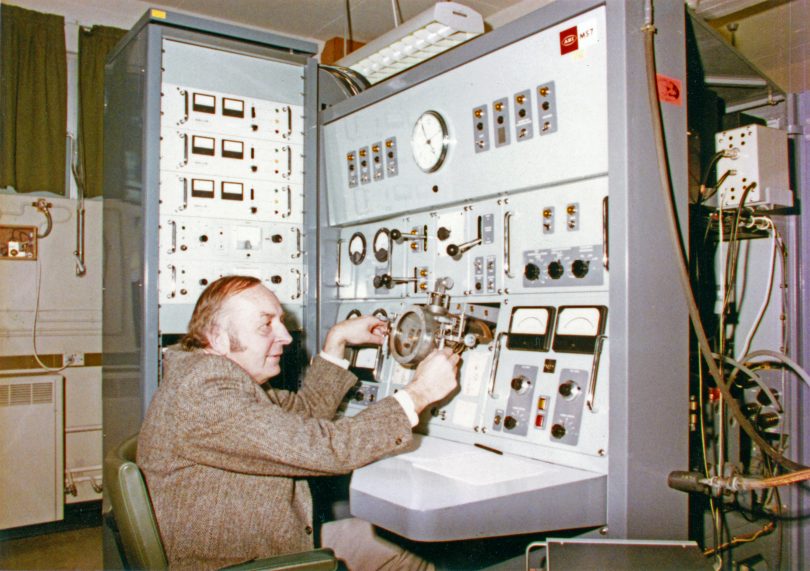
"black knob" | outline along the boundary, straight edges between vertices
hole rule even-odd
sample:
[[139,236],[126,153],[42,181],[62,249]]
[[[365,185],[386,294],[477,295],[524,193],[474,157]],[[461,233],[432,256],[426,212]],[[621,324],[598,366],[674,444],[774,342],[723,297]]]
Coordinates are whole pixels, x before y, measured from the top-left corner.
[[205,286],[209,283],[207,279],[205,278],[203,278],[199,280],[199,284],[203,286]]
[[440,227],[437,231],[437,236],[439,240],[443,241],[449,238],[451,234],[451,230],[445,227]]
[[511,416],[507,416],[504,420],[504,427],[508,430],[513,430],[518,424],[518,420]]
[[526,377],[522,376],[518,376],[513,378],[511,382],[511,387],[514,391],[519,392],[524,391],[530,385],[529,381]]
[[202,235],[199,237],[199,241],[204,243],[208,241],[208,239],[209,239],[207,235]]
[[390,236],[394,241],[399,242],[402,240],[402,232],[397,229],[392,229],[390,232]]
[[[764,406],[772,405],[775,406],[779,404],[772,402],[770,398],[765,391],[760,391],[756,398],[758,402]],[[770,391],[778,401],[779,400],[779,391],[775,390]]]
[[536,281],[540,276],[540,269],[536,264],[530,263],[525,266],[524,271],[524,275],[528,281]]
[[772,428],[778,425],[780,421],[780,415],[775,412],[767,412],[760,414],[757,418],[757,424],[760,429],[765,429]]
[[374,277],[373,282],[375,289],[379,289],[384,287],[390,289],[392,286],[392,280],[390,275],[386,274],[382,274]]
[[559,424],[554,424],[551,428],[551,435],[555,438],[560,439],[564,437],[566,433],[565,427]]
[[576,278],[582,278],[586,276],[589,270],[589,262],[584,260],[579,259],[574,261],[572,265],[572,272]]
[[564,272],[563,265],[558,261],[553,261],[548,265],[547,270],[549,276],[553,279],[557,279],[561,278]]
[[559,392],[562,397],[568,400],[575,398],[580,392],[580,388],[574,381],[568,380],[561,384],[558,389]]
[[363,392],[359,391],[357,391],[354,396],[354,399],[359,402],[364,400],[364,396]]
[[280,243],[283,241],[283,237],[279,234],[275,234],[271,236],[271,241],[274,243]]
[[188,293],[187,289],[184,288],[180,290],[180,294],[183,295],[187,295]]
[[446,250],[446,251],[449,256],[454,258],[459,255],[460,249],[458,245],[454,244],[449,244]]
[[278,275],[273,275],[275,276],[272,276],[270,281],[274,284],[280,284],[282,281],[282,277]]

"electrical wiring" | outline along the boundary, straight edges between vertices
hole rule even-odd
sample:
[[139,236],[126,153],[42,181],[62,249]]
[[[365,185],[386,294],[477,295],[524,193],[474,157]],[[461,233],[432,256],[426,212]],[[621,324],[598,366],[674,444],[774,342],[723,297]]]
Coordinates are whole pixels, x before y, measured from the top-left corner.
[[722,356],[716,353],[715,352],[712,356],[717,359],[721,359],[735,368],[730,375],[730,382],[733,382],[737,369],[747,375],[749,379],[756,383],[767,396],[771,402],[781,414],[782,410],[781,405],[772,391],[760,378],[754,371],[732,358],[727,356]]
[[[764,298],[751,328],[746,336],[745,340],[737,358],[739,360],[749,351],[753,338],[759,327],[769,305],[775,279],[776,257],[777,250],[784,252],[784,248],[775,226],[772,221],[768,219],[770,226],[772,241],[771,255],[769,265],[769,269],[768,284]],[[784,270],[782,274],[784,279],[785,274]]]
[[656,77],[654,41],[655,28],[653,24],[652,5],[651,0],[646,0],[645,5],[645,24],[641,30],[644,35],[646,74],[648,85],[648,95],[656,150],[659,166],[660,183],[658,186],[668,207],[667,225],[674,251],[678,277],[685,296],[690,320],[709,371],[717,386],[727,401],[727,406],[741,427],[763,452],[785,467],[792,470],[800,470],[807,467],[786,457],[767,442],[752,425],[742,412],[725,381],[717,362],[711,358],[712,352],[691,286],[683,241],[676,222],[676,210],[669,173],[669,167],[663,133],[663,123],[658,96]]
[[810,389],[810,374],[795,361],[786,355],[775,351],[767,350],[758,350],[747,354],[743,360],[744,363],[751,363],[753,359],[767,356],[778,360],[785,364],[799,376],[808,386]]
[[742,535],[733,537],[730,541],[714,547],[703,550],[703,556],[709,557],[723,551],[740,544],[753,542],[763,536],[772,533],[776,528],[775,522],[771,521],[766,524],[760,529],[750,534]]
[[49,367],[43,363],[38,353],[37,344],[37,330],[39,314],[41,286],[41,267],[40,260],[37,258],[36,265],[37,275],[36,284],[36,297],[32,335],[33,354],[40,367],[48,372],[56,373],[65,370],[70,365],[64,365],[60,368],[53,368]]

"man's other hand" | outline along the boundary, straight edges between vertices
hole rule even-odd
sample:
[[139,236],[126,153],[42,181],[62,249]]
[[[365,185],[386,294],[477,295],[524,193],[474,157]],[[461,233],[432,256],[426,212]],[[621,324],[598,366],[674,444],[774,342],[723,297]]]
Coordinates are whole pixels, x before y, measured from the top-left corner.
[[441,350],[435,350],[431,353],[418,365],[414,378],[403,390],[407,391],[411,397],[417,414],[432,403],[442,399],[453,391],[458,385],[457,379],[458,367],[460,356],[449,349],[445,348]]
[[380,345],[383,341],[388,328],[388,323],[373,316],[368,315],[349,319],[338,323],[331,328],[324,344],[323,351],[337,358],[344,358],[344,352],[347,345],[365,345],[369,344]]

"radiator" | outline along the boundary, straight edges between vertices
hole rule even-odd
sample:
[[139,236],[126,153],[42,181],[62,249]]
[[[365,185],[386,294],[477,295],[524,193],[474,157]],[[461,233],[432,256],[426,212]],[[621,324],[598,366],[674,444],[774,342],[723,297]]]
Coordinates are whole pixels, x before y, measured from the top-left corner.
[[63,407],[63,377],[56,375],[34,375],[0,379],[0,529],[4,529],[61,520],[64,508],[63,475],[64,468]]

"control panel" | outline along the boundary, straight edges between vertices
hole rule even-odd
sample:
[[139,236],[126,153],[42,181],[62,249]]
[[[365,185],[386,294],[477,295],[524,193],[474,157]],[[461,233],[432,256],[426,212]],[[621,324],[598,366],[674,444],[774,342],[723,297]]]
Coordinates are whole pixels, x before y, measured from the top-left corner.
[[[392,327],[384,347],[355,349],[350,359],[361,383],[345,409],[350,415],[405,386],[412,379],[423,343],[427,348],[454,342],[463,355],[458,393],[424,412],[421,429],[429,434],[603,471],[607,442],[607,352],[609,261],[606,120],[606,81],[604,44],[595,40],[574,59],[559,53],[559,30],[552,29],[517,42],[324,126],[331,221],[338,223],[336,297],[338,319],[360,312],[383,312]],[[605,14],[597,10],[579,19],[598,39]],[[527,53],[539,54],[536,61],[526,60]],[[499,77],[498,81],[477,81],[485,77]],[[556,57],[538,58],[556,50]],[[462,320],[464,330],[452,329]]]
[[[302,102],[282,101],[243,95],[165,81],[161,87],[160,202],[159,225],[159,282],[160,324],[162,333],[183,332],[196,299],[207,285],[223,275],[234,274],[252,275],[261,279],[293,314],[299,313],[304,299],[305,276],[303,260],[303,185],[304,131]],[[282,63],[265,62],[268,66],[285,67]],[[168,51],[175,49],[167,42]]]

